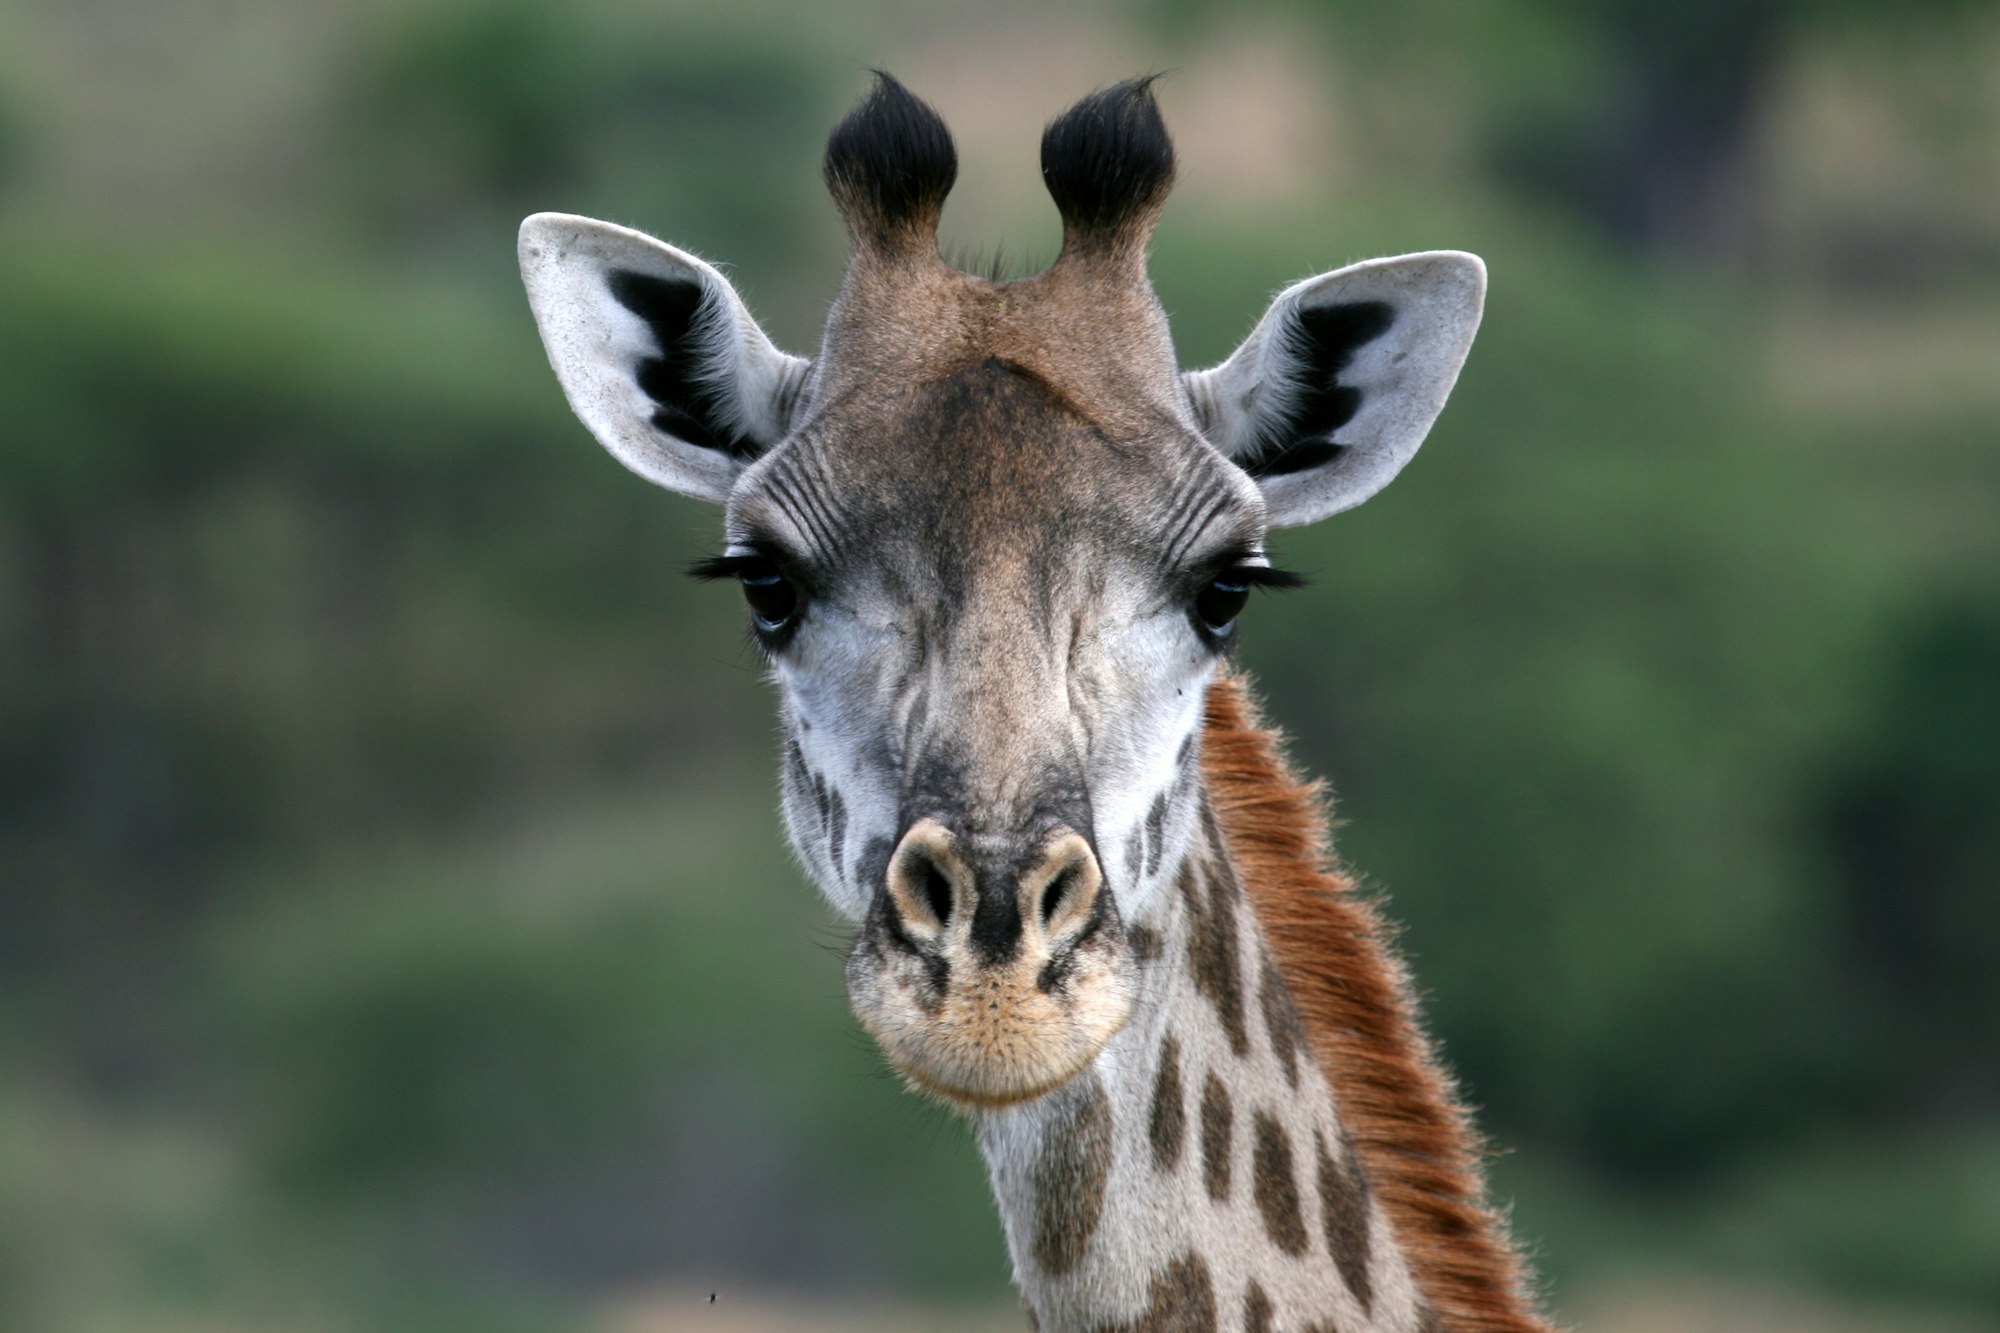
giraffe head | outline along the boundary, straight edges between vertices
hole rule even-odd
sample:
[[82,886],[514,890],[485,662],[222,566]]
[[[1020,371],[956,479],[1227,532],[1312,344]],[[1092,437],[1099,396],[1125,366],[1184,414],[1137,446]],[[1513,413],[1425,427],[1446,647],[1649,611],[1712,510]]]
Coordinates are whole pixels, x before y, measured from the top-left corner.
[[852,259],[816,358],[776,350],[719,272],[695,257],[625,228],[565,215],[531,216],[520,231],[522,272],[547,351],[575,412],[614,456],[646,480],[723,505],[726,550],[696,572],[739,581],[782,702],[785,819],[796,850],[831,903],[859,928],[846,971],[855,1012],[909,1081],[961,1104],[1003,1105],[1047,1092],[1083,1071],[1128,1017],[1135,993],[1134,936],[1189,843],[1199,805],[1198,728],[1204,689],[1253,587],[1288,583],[1264,553],[1268,528],[1310,522],[1360,503],[1388,482],[1416,451],[1455,379],[1480,317],[1485,271],[1473,256],[1444,251],[1359,264],[1287,288],[1228,361],[1183,374],[1145,270],[1146,243],[1173,176],[1173,151],[1146,81],[1086,97],[1044,132],[1042,172],[1065,223],[1060,257],[1041,275],[1003,283],[960,273],[938,255],[936,224],[957,169],[951,136],[934,111],[885,75],[829,140],[826,179],[852,239]]

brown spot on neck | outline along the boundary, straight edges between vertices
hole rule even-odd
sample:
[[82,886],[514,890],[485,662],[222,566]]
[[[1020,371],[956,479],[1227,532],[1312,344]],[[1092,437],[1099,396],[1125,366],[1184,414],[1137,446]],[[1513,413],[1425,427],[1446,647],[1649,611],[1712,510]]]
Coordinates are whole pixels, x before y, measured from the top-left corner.
[[1082,1259],[1101,1218],[1113,1153],[1110,1102],[1099,1080],[1088,1075],[1053,1096],[1059,1101],[1046,1133],[1035,1171],[1036,1220],[1033,1251],[1037,1263],[1050,1277],[1060,1277],[1074,1270]]
[[1132,1320],[1100,1323],[1092,1333],[1218,1333],[1218,1317],[1214,1283],[1206,1262],[1191,1253],[1175,1259],[1149,1280],[1147,1307]]
[[1236,910],[1237,886],[1224,855],[1221,836],[1214,836],[1202,856],[1190,855],[1180,872],[1179,885],[1186,908],[1188,960],[1196,990],[1213,1003],[1230,1049],[1239,1059],[1248,1053]]
[[1300,1050],[1306,1043],[1305,1035],[1296,1009],[1273,960],[1266,954],[1263,960],[1259,997],[1264,1025],[1274,1053],[1284,1073],[1288,1087],[1296,1090],[1298,1083]]
[[1285,1254],[1296,1257],[1305,1253],[1307,1242],[1292,1150],[1283,1128],[1269,1112],[1258,1111],[1253,1119],[1252,1193],[1270,1239]]
[[1200,1139],[1203,1183],[1209,1197],[1218,1202],[1227,1199],[1231,1183],[1231,1150],[1233,1110],[1230,1097],[1221,1080],[1212,1071],[1205,1077],[1200,1108]]
[[1350,1150],[1344,1162],[1336,1164],[1323,1139],[1316,1131],[1314,1137],[1318,1188],[1321,1200],[1324,1235],[1328,1251],[1344,1281],[1366,1314],[1372,1311],[1372,1281],[1369,1270],[1370,1256],[1369,1218],[1370,1196],[1367,1184]]
[[1160,1172],[1170,1172],[1179,1164],[1185,1137],[1186,1113],[1180,1069],[1179,1042],[1169,1033],[1162,1041],[1149,1114],[1148,1133],[1154,1167]]
[[1245,1297],[1244,1333],[1272,1333],[1275,1310],[1270,1299],[1261,1286],[1253,1279],[1249,1284]]

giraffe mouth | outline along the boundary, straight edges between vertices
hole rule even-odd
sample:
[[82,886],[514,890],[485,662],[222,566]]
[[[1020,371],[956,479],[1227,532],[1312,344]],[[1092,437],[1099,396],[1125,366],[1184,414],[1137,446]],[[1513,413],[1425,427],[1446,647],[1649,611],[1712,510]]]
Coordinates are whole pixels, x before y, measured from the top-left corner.
[[858,946],[848,966],[849,994],[855,1013],[889,1061],[913,1088],[962,1107],[1002,1107],[1044,1096],[1082,1073],[1130,1018],[1136,987],[1135,965],[1120,933],[1107,932],[1059,961],[1031,948],[1006,962],[982,965],[971,958]]
[[1086,1061],[1074,1069],[1044,1083],[1001,1090],[965,1087],[934,1082],[921,1070],[905,1065],[895,1066],[912,1090],[938,1098],[958,1107],[992,1110],[1020,1104],[1040,1098],[1067,1084],[1087,1067],[1090,1062]]

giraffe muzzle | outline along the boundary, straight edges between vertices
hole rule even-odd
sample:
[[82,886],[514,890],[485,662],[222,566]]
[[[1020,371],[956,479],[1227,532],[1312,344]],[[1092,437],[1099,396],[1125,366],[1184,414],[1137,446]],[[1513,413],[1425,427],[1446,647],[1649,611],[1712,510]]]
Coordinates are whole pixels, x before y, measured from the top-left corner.
[[1135,968],[1097,856],[1084,836],[1066,827],[1052,830],[1023,856],[977,855],[941,821],[928,817],[913,824],[890,857],[884,885],[848,964],[849,995],[857,1015],[899,1071],[914,1085],[958,1103],[1002,1106],[1049,1092],[1082,1071],[1130,1016]]

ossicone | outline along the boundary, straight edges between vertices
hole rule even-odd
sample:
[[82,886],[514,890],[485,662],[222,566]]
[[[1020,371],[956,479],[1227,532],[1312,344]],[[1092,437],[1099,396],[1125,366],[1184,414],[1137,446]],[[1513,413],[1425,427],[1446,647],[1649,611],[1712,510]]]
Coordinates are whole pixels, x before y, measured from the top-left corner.
[[1142,250],[1174,180],[1174,150],[1152,90],[1157,74],[1113,85],[1087,96],[1046,126],[1041,151],[1043,178],[1064,222],[1064,255],[1090,249]]
[[936,233],[942,210],[957,173],[957,153],[950,132],[937,111],[888,74],[877,70],[875,86],[843,119],[829,137],[824,164],[826,184],[857,247],[891,250],[915,248],[935,252]]

